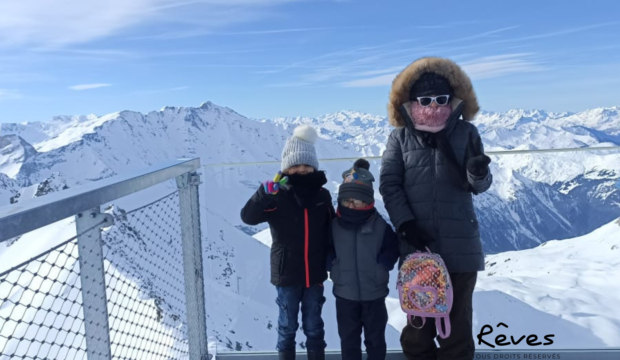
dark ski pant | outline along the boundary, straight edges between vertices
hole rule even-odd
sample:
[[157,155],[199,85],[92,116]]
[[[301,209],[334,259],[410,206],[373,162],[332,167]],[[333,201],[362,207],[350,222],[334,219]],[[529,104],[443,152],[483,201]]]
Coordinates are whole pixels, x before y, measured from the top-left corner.
[[[475,352],[475,344],[472,331],[472,322],[473,312],[472,301],[473,293],[477,278],[477,272],[469,272],[467,273],[450,273],[453,289],[453,306],[450,313],[451,335],[446,339],[437,336],[435,321],[433,318],[427,318],[424,326],[420,329],[416,329],[408,323],[402,331],[400,340],[404,355],[410,360],[433,360],[437,359],[464,360],[470,360],[474,358]],[[419,327],[422,319],[416,318],[413,324]],[[435,340],[436,336],[440,347],[436,347]]]
[[385,334],[388,318],[387,310],[384,297],[373,301],[350,301],[336,296],[336,306],[338,331],[341,342],[341,352],[343,360],[362,360],[361,340],[362,330],[364,334],[364,343],[366,350],[368,360],[384,360],[386,356],[386,347]]
[[299,326],[298,318],[301,304],[302,322],[303,331],[306,336],[306,349],[310,351],[320,351],[326,348],[325,338],[324,323],[322,319],[322,307],[326,300],[324,296],[324,286],[321,284],[308,287],[276,287],[277,291],[277,297],[276,302],[279,306],[277,351],[282,352],[294,352],[296,348],[295,336]]

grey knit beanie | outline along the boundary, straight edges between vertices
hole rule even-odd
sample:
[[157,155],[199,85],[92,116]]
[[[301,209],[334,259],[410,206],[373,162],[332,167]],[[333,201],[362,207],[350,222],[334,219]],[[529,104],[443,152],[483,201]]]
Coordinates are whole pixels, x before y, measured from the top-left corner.
[[360,200],[370,205],[374,203],[374,191],[373,187],[374,177],[369,171],[370,165],[366,159],[359,159],[355,162],[353,167],[344,171],[342,175],[343,179],[343,183],[340,185],[338,193],[338,201],[350,198]]
[[307,165],[312,167],[316,170],[318,170],[319,164],[314,144],[319,136],[316,131],[311,125],[301,125],[294,129],[292,137],[287,140],[282,153],[281,170],[282,172],[294,166],[301,165]]

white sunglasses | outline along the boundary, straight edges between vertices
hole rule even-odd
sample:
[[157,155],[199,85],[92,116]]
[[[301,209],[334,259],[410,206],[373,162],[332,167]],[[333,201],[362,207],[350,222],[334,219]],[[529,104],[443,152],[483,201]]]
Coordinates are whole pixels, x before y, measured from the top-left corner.
[[448,104],[450,96],[448,95],[442,95],[434,97],[427,96],[421,97],[417,97],[417,99],[421,106],[425,107],[430,106],[434,101],[437,105],[441,106],[444,106]]

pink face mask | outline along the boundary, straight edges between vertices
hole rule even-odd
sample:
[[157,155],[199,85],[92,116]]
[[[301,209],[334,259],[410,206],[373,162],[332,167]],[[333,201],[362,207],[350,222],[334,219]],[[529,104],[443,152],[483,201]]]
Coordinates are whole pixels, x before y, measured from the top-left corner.
[[452,112],[451,106],[421,106],[416,100],[410,104],[410,111],[415,128],[421,131],[433,132],[434,133],[441,131],[445,126],[448,119]]

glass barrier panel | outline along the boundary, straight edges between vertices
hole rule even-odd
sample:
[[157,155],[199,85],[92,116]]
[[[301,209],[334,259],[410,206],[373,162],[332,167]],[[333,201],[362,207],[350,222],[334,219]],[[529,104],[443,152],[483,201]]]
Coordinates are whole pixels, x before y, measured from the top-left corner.
[[[618,262],[620,250],[620,151],[578,152],[492,155],[493,182],[489,190],[473,197],[475,214],[459,194],[453,196],[442,188],[459,182],[440,158],[436,183],[427,185],[415,173],[431,170],[423,167],[407,169],[408,191],[410,199],[439,199],[424,206],[416,205],[416,217],[430,221],[436,217],[442,251],[450,268],[475,260],[476,248],[459,245],[479,232],[484,253],[484,269],[477,272],[473,302],[472,334],[477,349],[599,349],[620,347],[620,280]],[[265,180],[272,179],[280,168],[280,163],[203,167],[203,185],[201,195],[204,225],[205,281],[208,333],[218,352],[243,351],[275,351],[278,337],[278,324],[285,325],[292,319],[278,319],[277,290],[271,282],[271,233],[267,222],[249,226],[241,220],[240,211]],[[388,314],[388,321],[385,337],[388,349],[401,350],[400,335],[408,320],[401,308],[397,283],[398,265],[389,274],[389,294],[385,300]],[[324,284],[325,303],[322,310],[327,350],[340,350],[335,300],[332,281],[328,279]],[[325,186],[330,192],[335,206],[342,173],[353,166],[353,160],[320,162],[329,180]],[[375,176],[374,195],[378,212],[391,224],[380,190],[381,160],[370,160],[370,172]],[[307,345],[300,313],[295,337],[297,351],[304,351]],[[462,274],[454,277],[455,306],[462,306],[459,296],[466,288]],[[292,219],[303,216],[302,212],[282,214]],[[452,324],[452,335],[458,330],[460,324]]]

